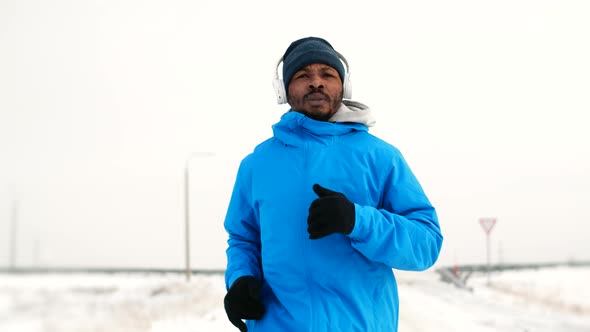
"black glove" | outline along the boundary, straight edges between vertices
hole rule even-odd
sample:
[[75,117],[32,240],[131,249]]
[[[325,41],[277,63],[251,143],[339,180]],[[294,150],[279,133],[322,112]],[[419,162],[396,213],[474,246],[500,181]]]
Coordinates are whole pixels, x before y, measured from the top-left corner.
[[241,332],[247,332],[247,325],[241,319],[261,319],[265,311],[265,309],[261,301],[260,290],[260,284],[256,278],[252,276],[244,276],[237,278],[231,286],[224,299],[224,307],[230,322],[235,326],[239,328]]
[[313,184],[313,190],[320,197],[312,202],[309,209],[308,221],[308,231],[310,239],[317,239],[333,233],[337,233],[350,234],[354,228],[355,222],[355,206],[344,194],[327,189],[317,184]]

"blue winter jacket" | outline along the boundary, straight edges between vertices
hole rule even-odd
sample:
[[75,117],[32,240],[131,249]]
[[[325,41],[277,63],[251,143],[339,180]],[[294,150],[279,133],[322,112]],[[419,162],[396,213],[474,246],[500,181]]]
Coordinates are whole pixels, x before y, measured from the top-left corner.
[[[279,122],[273,126],[274,136],[260,144],[241,162],[224,224],[229,236],[227,254],[226,285],[228,289],[237,278],[247,275],[255,276],[262,284],[262,300],[267,312],[262,319],[246,321],[249,332],[264,331],[359,331],[368,332],[398,331],[398,292],[392,269],[409,270],[424,270],[435,264],[441,248],[442,238],[435,210],[398,149],[369,133],[367,127],[358,123],[333,123],[314,120],[291,110],[284,114]],[[311,188],[314,183],[342,193],[355,204],[355,226],[350,235],[333,234],[311,241],[307,232],[308,207],[317,196]]]

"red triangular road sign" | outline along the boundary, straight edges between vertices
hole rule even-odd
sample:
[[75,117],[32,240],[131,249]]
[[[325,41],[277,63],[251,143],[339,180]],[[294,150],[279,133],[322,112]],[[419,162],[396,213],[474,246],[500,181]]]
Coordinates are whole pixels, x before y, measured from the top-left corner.
[[496,218],[480,218],[479,220],[480,224],[486,233],[487,234],[489,234],[494,226],[496,222]]

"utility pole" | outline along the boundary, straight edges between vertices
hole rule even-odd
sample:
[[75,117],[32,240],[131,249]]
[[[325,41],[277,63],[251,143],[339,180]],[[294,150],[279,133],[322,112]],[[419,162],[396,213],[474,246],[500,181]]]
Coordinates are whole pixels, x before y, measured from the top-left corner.
[[14,200],[12,206],[11,226],[10,239],[10,246],[9,250],[10,254],[10,267],[13,271],[16,267],[17,243],[18,225],[18,204],[17,200]]
[[209,157],[214,156],[214,153],[208,152],[195,152],[188,156],[185,162],[184,174],[184,178],[185,218],[185,249],[186,281],[189,282],[191,277],[190,256],[190,163],[193,158],[198,157]]

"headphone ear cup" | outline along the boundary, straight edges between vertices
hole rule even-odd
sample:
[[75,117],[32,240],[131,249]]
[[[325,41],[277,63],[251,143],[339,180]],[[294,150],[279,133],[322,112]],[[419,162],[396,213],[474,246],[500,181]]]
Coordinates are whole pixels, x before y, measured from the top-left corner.
[[273,81],[273,85],[276,95],[278,104],[285,104],[287,101],[287,96],[285,88],[285,86],[282,79],[274,79]]
[[351,99],[352,93],[352,84],[350,79],[350,75],[348,72],[345,74],[345,78],[343,82],[343,98],[346,99]]

